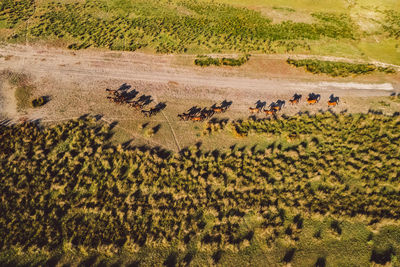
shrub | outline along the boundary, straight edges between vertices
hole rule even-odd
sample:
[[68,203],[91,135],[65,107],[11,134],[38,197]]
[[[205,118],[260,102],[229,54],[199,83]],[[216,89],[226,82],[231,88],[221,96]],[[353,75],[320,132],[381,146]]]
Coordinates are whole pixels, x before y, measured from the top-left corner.
[[49,101],[49,97],[45,96],[41,96],[41,97],[36,98],[31,101],[32,105],[34,108],[43,106],[44,105]]
[[195,65],[202,66],[202,67],[207,66],[213,65],[218,66],[222,65],[231,66],[240,66],[244,64],[249,60],[250,56],[251,55],[247,54],[246,55],[236,59],[234,58],[215,58],[203,56],[200,56],[194,60]]
[[324,61],[313,59],[309,59],[297,60],[288,58],[287,63],[296,67],[303,67],[309,72],[316,74],[321,74],[321,73],[329,75],[333,77],[339,77],[337,76],[346,77],[352,75],[362,75],[371,73],[377,71],[391,74],[397,72],[392,68],[378,67],[372,64],[360,64],[340,62],[328,61]]

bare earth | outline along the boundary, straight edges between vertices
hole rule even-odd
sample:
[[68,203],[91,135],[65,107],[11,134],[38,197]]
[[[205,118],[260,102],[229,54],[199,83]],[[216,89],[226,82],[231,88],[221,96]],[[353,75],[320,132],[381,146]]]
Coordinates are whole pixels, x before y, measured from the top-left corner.
[[[295,92],[305,96],[311,92],[320,93],[323,99],[319,104],[311,107],[303,103],[297,106],[287,106],[283,113],[294,114],[300,111],[314,112],[327,109],[326,101],[331,93],[340,96],[341,104],[334,111],[365,112],[372,107],[387,112],[400,111],[400,105],[394,102],[387,106],[379,106],[378,102],[388,97],[391,92],[400,92],[400,74],[391,75],[375,74],[362,77],[342,78],[331,78],[327,76],[316,76],[294,68],[285,63],[288,55],[255,55],[243,67],[217,67],[201,68],[193,65],[194,56],[186,55],[153,55],[141,53],[113,52],[96,50],[74,51],[43,47],[19,46],[0,46],[0,71],[10,70],[29,74],[35,87],[35,96],[48,95],[52,100],[42,108],[16,112],[11,93],[4,81],[0,81],[1,95],[0,112],[9,119],[17,120],[21,117],[32,119],[39,119],[43,122],[55,122],[78,117],[84,114],[102,115],[105,122],[119,121],[115,137],[119,141],[133,140],[137,144],[150,144],[176,150],[200,140],[210,147],[230,145],[238,140],[219,140],[215,137],[206,138],[202,137],[203,123],[182,122],[177,120],[177,114],[185,111],[195,105],[203,107],[226,100],[233,101],[232,107],[219,118],[235,119],[249,117],[248,108],[258,100],[269,103],[278,99],[288,100]],[[125,83],[131,86],[142,94],[151,95],[154,100],[150,107],[158,102],[166,102],[167,106],[163,112],[150,119],[145,118],[138,112],[126,106],[120,106],[106,100],[106,88],[116,89]],[[160,123],[161,128],[153,137],[148,130]],[[308,57],[300,55],[296,57]]]

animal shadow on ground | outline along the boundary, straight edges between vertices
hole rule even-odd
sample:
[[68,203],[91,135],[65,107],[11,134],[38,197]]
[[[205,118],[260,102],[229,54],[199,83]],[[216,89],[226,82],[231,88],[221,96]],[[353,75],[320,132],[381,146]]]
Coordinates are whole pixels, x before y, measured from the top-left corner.
[[123,91],[121,94],[121,96],[125,98],[126,101],[129,101],[135,98],[139,93],[140,92],[135,89],[132,90],[128,92],[129,91]]
[[194,115],[198,114],[201,110],[201,108],[196,106],[194,106],[192,107],[186,111],[190,114],[188,115]]
[[117,90],[121,91],[125,91],[130,89],[131,87],[131,85],[129,85],[126,83],[122,84]]
[[167,105],[166,106],[166,102],[161,102],[157,104],[154,108],[154,111],[155,109],[158,113],[159,112],[165,109]]
[[141,95],[137,101],[143,103],[144,106],[149,105],[153,100],[152,98],[151,100],[151,95]]
[[152,128],[153,133],[156,134],[159,130],[161,128],[161,124],[159,124],[155,126]]
[[221,102],[221,108],[228,108],[232,105],[233,101],[229,101],[225,100]]

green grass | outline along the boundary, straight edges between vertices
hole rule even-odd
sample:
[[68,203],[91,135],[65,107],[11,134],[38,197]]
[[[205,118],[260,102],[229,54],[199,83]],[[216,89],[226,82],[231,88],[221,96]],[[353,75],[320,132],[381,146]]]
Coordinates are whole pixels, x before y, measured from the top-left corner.
[[[30,19],[28,33],[23,26],[10,37],[18,40],[26,36],[30,38],[60,38],[71,42],[68,48],[79,49],[91,47],[104,47],[114,50],[127,50],[132,51],[142,48],[149,47],[157,52],[164,53],[178,53],[202,50],[210,52],[235,51],[242,52],[256,51],[263,52],[274,52],[273,43],[278,41],[293,40],[317,40],[325,37],[329,38],[352,39],[356,37],[354,25],[349,16],[345,14],[336,14],[324,12],[311,13],[315,23],[299,23],[288,21],[277,24],[272,24],[270,19],[253,10],[215,3],[183,1],[179,2],[161,1],[145,1],[137,0],[120,5],[119,1],[100,1],[88,0],[84,3],[39,3],[36,10],[39,15]],[[9,20],[11,9],[4,9],[4,15],[0,15],[0,19]],[[17,22],[23,22],[29,14],[28,10],[25,15],[17,18]],[[278,46],[285,46],[287,42],[278,42]]]
[[[390,0],[381,1],[379,7],[366,0],[353,5],[346,1],[336,0],[325,1],[320,3],[312,0],[302,1],[287,0],[283,1],[238,0],[232,1],[221,0],[217,1],[200,0],[196,1],[110,0],[61,1],[57,2],[37,1],[33,10],[33,0],[6,0],[0,6],[0,28],[10,28],[4,37],[10,42],[19,42],[44,40],[48,42],[61,44],[72,49],[84,49],[90,47],[99,47],[114,50],[134,51],[140,49],[147,52],[205,54],[214,53],[302,53],[320,55],[328,55],[377,60],[398,64],[397,56],[398,52],[394,46],[398,44],[397,35],[399,27],[397,4]],[[373,24],[372,30],[363,30],[364,24]]]
[[388,67],[379,67],[372,64],[360,64],[341,62],[328,61],[324,61],[313,59],[296,60],[288,58],[287,63],[294,66],[298,68],[303,67],[309,72],[315,74],[326,74],[333,77],[339,77],[337,76],[346,77],[352,75],[361,75],[370,74],[374,72],[381,72],[389,74],[393,74],[396,73],[395,69]]
[[194,64],[203,67],[212,65],[219,66],[223,65],[230,66],[240,66],[244,64],[250,59],[250,55],[248,53],[247,55],[237,58],[216,58],[204,56],[199,56],[195,59]]
[[367,57],[386,62],[389,62],[395,64],[400,65],[400,40],[390,39],[379,41],[381,42],[371,41],[366,41],[359,44],[358,43],[358,47]]
[[399,224],[386,222],[396,222],[400,213],[398,185],[400,135],[398,129],[400,124],[399,117],[370,114],[355,114],[337,115],[326,113],[312,116],[301,115],[273,120],[250,120],[231,122],[216,122],[219,127],[209,126],[208,134],[213,135],[215,130],[237,136],[263,135],[268,143],[263,149],[234,147],[226,150],[204,151],[200,146],[193,146],[176,153],[148,147],[126,149],[110,143],[112,132],[108,126],[87,117],[47,127],[27,123],[10,126],[0,126],[0,192],[2,212],[0,218],[0,264],[44,264],[49,261],[74,264],[88,262],[129,263],[138,262],[145,265],[160,265],[168,263],[203,265],[214,263],[225,265],[236,263],[250,265],[267,263],[272,265],[286,261],[298,266],[309,266],[323,260],[329,265],[368,265],[373,261],[380,263],[395,262],[400,255],[398,244]]

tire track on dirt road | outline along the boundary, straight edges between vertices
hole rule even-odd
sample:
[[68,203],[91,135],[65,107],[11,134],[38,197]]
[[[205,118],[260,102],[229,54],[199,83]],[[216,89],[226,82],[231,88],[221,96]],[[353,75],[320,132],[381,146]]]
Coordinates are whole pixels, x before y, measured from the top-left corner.
[[[232,88],[242,90],[255,90],[272,93],[278,92],[286,93],[296,91],[319,90],[351,90],[356,95],[362,95],[357,90],[394,91],[392,83],[355,83],[324,81],[316,81],[306,82],[295,77],[273,78],[248,78],[237,72],[231,72],[222,69],[214,70],[206,70],[175,65],[167,61],[168,57],[164,55],[159,56],[161,61],[166,63],[154,62],[158,58],[154,55],[122,53],[132,59],[106,58],[107,52],[99,52],[93,55],[88,52],[84,51],[77,56],[68,51],[59,49],[53,49],[38,51],[31,47],[16,47],[8,46],[0,48],[0,54],[15,55],[9,60],[0,59],[0,71],[8,68],[25,70],[45,77],[52,75],[59,77],[85,77],[99,79],[116,79],[121,80],[166,83],[173,81],[183,85],[225,88]],[[90,64],[93,59],[99,64]],[[48,60],[38,60],[38,56],[44,59],[48,58]],[[83,64],[76,64],[78,59]],[[147,66],[144,61],[149,58]],[[298,55],[301,59],[305,55]],[[276,55],[277,58],[284,55]],[[297,55],[289,55],[295,57]]]

